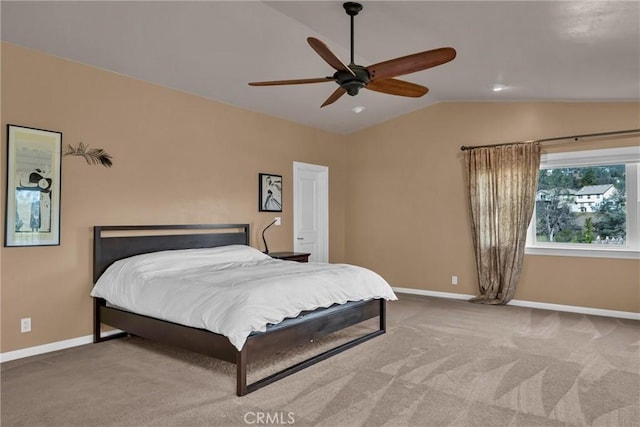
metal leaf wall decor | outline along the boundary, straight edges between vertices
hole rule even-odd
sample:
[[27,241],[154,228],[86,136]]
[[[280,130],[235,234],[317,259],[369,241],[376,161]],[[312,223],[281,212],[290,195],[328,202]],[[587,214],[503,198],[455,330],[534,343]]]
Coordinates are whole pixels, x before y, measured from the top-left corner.
[[89,146],[84,144],[85,143],[80,142],[77,147],[75,147],[68,145],[64,153],[65,156],[69,155],[82,157],[86,160],[88,164],[93,165],[102,165],[106,167],[111,167],[113,163],[112,162],[112,157],[102,149],[98,148],[89,148]]

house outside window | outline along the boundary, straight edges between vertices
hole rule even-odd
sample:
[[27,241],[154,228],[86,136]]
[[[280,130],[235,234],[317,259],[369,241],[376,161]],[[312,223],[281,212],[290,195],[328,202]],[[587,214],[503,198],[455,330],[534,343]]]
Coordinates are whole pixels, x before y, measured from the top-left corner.
[[[586,185],[581,188],[575,193],[577,201],[572,208],[572,212],[595,212],[599,204],[606,199],[609,199],[619,192],[619,188],[624,187],[624,177],[625,171],[624,165],[608,165],[604,166],[595,167],[600,176],[600,180],[610,180],[614,182],[602,185]],[[582,182],[584,173],[575,176],[577,184]],[[608,175],[608,179],[602,177]],[[588,167],[588,169],[593,169],[594,167]]]
[[543,154],[541,160],[535,211],[529,227],[526,249],[527,254],[625,258],[640,259],[639,228],[639,192],[640,146],[622,148]]

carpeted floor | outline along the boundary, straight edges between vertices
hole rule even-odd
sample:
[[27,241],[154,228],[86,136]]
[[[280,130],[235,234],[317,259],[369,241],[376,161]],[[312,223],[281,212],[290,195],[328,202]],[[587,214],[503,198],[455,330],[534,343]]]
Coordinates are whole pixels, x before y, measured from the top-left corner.
[[[1,372],[1,426],[241,426],[254,425],[385,426],[640,426],[640,322],[516,307],[476,305],[461,301],[399,295],[400,301],[388,304],[388,333],[242,398],[235,396],[235,369],[231,364],[135,338],[115,340],[4,363]],[[302,358],[363,330],[360,326],[328,340],[317,342],[250,367],[250,380]]]

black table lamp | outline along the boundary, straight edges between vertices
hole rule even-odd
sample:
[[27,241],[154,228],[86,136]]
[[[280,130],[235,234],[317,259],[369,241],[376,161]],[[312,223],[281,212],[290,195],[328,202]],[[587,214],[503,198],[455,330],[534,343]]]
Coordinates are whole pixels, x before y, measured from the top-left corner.
[[264,251],[265,254],[269,254],[269,251],[265,237],[265,231],[270,227],[277,222],[277,219],[274,219],[271,223],[264,228],[262,232],[262,237],[264,245],[265,250]]

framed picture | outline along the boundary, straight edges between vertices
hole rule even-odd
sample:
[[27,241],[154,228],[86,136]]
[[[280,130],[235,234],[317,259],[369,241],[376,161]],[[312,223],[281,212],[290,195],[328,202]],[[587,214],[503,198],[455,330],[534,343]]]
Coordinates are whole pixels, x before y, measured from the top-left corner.
[[60,206],[62,133],[8,124],[7,129],[7,181],[5,223],[5,247],[60,245]]
[[278,175],[259,173],[259,211],[263,212],[282,212],[282,176]]

